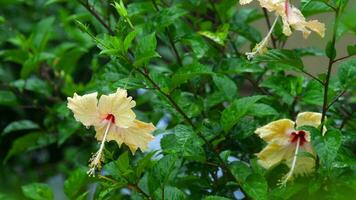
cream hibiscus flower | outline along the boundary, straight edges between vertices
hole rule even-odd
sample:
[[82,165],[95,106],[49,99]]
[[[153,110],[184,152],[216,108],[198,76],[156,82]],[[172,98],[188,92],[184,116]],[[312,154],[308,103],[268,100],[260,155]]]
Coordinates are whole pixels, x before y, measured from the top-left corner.
[[96,167],[100,169],[102,160],[103,160],[102,153],[104,147],[105,141],[109,141],[113,140],[117,142],[120,147],[123,142],[129,147],[133,154],[139,147],[142,151],[147,150],[149,142],[154,138],[150,133],[154,131],[156,127],[151,123],[145,123],[135,119],[136,116],[132,109],[136,105],[132,98],[133,97],[127,97],[127,91],[123,89],[118,88],[116,93],[101,96],[98,103],[97,96],[97,92],[80,96],[75,93],[73,98],[68,97],[68,108],[73,111],[75,119],[87,127],[94,126],[96,133],[96,139],[102,141],[99,150],[93,157],[90,164],[91,169],[87,172],[91,175],[94,175]]
[[[257,44],[253,52],[247,53],[248,59],[252,58],[256,54],[263,54],[266,50],[268,43],[268,41],[273,31],[275,24],[280,16],[282,20],[283,24],[283,32],[286,36],[290,36],[292,33],[291,28],[302,32],[304,38],[307,38],[310,34],[312,30],[324,38],[325,30],[325,25],[316,20],[307,21],[299,9],[290,4],[288,0],[258,0],[262,8],[266,8],[270,12],[275,12],[276,16],[277,16],[275,21],[272,26],[267,35],[259,44]],[[240,0],[240,4],[243,5],[248,4],[254,0]]]
[[[321,122],[321,113],[309,112],[304,112],[297,115],[296,123],[288,119],[283,119],[272,122],[256,130],[255,133],[262,139],[267,142],[267,146],[262,151],[257,154],[258,161],[263,167],[268,169],[282,162],[283,162],[289,166],[290,170],[285,176],[282,181],[283,185],[294,176],[292,175],[302,175],[307,174],[313,171],[315,166],[315,161],[312,157],[304,156],[299,156],[298,153],[302,151],[307,152],[312,155],[316,155],[310,143],[310,133],[305,130],[295,130],[300,127],[308,125],[309,126],[318,127]],[[324,127],[324,133],[326,130]]]

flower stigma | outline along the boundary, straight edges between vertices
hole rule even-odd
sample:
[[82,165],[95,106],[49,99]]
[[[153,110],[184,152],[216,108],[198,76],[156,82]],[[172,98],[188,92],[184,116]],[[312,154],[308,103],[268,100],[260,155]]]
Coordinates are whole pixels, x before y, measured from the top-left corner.
[[89,167],[91,168],[87,171],[88,176],[89,175],[94,177],[96,169],[101,169],[101,162],[105,161],[104,160],[103,156],[102,158],[102,154],[105,144],[106,138],[112,124],[115,124],[115,116],[111,114],[108,114],[105,119],[107,122],[106,128],[104,134],[99,150],[95,153],[89,161],[90,161]]

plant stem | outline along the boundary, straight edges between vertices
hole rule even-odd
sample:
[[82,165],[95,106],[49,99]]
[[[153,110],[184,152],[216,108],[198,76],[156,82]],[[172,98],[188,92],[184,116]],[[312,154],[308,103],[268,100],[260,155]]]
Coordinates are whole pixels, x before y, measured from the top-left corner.
[[[238,50],[237,47],[234,42],[233,42],[231,37],[229,33],[228,36],[227,34],[228,40],[234,51],[236,56],[238,57],[242,56],[241,55]],[[219,22],[219,23],[223,24],[224,23],[218,11],[217,10],[215,5],[213,1],[211,0],[209,0],[209,2],[213,9],[214,13],[216,13],[217,18]]]
[[324,82],[320,80],[320,79],[313,75],[303,69],[301,69],[301,73],[302,72],[310,77],[320,83],[320,84],[324,86]]
[[[166,27],[165,29],[165,33],[167,34],[169,41],[170,44],[176,57],[176,59],[179,65],[182,66],[183,66],[182,60],[179,54],[171,33]],[[156,0],[152,0],[153,6],[154,4],[155,9],[157,12],[160,11],[160,10],[156,2]]]
[[[324,90],[323,105],[322,109],[321,126],[321,134],[323,131],[323,127],[326,116],[326,113],[328,109],[328,93],[330,80],[332,68],[333,66],[334,60],[333,56],[330,56],[328,66],[327,73],[324,85]],[[338,23],[339,9],[336,9],[335,14],[335,23],[333,29],[333,34],[331,44],[331,48],[334,49],[335,49],[336,37],[337,25]]]
[[342,60],[346,59],[353,56],[354,55],[346,55],[348,56],[344,56],[340,58],[334,60],[333,63],[335,63]]
[[84,2],[83,0],[77,0],[80,4],[88,10],[92,15],[93,16],[97,19],[100,24],[102,24],[105,29],[107,29],[107,30],[111,35],[115,35],[115,33],[110,27],[101,17],[96,11],[94,8],[94,7],[91,6],[88,1]]
[[338,101],[338,99],[346,93],[346,89],[344,90],[340,93],[340,94],[336,96],[332,102],[327,106],[327,109],[329,109],[334,103]]
[[[177,112],[181,114],[186,122],[187,123],[192,127],[194,131],[204,142],[207,146],[212,152],[219,161],[220,165],[224,172],[227,172],[227,175],[233,178],[235,177],[232,174],[231,169],[225,163],[220,156],[218,151],[214,148],[204,135],[199,131],[193,123],[192,121],[169,94],[165,93],[159,86],[149,75],[147,70],[146,68],[143,72],[137,68],[136,67],[136,71],[137,71],[145,77],[153,86],[158,92],[167,98],[167,99],[171,104]],[[244,193],[246,195],[248,194],[242,190],[244,189],[240,188]],[[237,183],[239,183],[237,179]]]

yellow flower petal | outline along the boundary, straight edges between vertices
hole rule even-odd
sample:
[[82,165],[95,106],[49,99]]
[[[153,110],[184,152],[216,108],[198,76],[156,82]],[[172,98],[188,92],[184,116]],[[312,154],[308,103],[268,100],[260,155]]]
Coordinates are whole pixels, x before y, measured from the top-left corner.
[[107,95],[103,95],[100,97],[98,106],[100,114],[101,114],[101,118],[105,118],[108,114],[111,114],[115,116],[115,125],[121,128],[126,128],[130,126],[133,122],[136,116],[132,109],[136,104],[135,105],[135,101],[132,100],[132,97],[127,97],[127,91],[123,89],[118,88],[116,92],[116,93],[111,94]]
[[[106,141],[110,141],[113,140],[117,142],[120,147],[122,143],[125,143],[130,149],[132,153],[136,153],[134,152],[139,148],[143,151],[147,150],[148,148],[148,143],[155,138],[150,134],[156,129],[155,126],[151,123],[146,123],[138,120],[134,120],[132,125],[128,128],[122,128],[115,126],[111,126],[111,128],[110,128],[107,136]],[[103,124],[100,126],[95,127],[96,133],[96,138],[100,141],[101,141],[104,135],[105,129],[105,124]]]
[[293,6],[289,9],[289,12],[287,16],[289,25],[295,29],[296,30],[303,32],[303,37],[306,38],[308,37],[311,32],[310,30],[314,31],[322,37],[324,37],[325,27],[325,25],[324,24],[319,22],[316,20],[309,21],[307,22],[304,17],[300,10]]
[[320,125],[321,121],[322,114],[321,113],[313,112],[302,112],[304,113],[299,113],[296,120],[296,126],[299,127],[307,125],[309,126],[318,127]]
[[96,93],[87,94],[82,96],[78,96],[75,92],[73,98],[69,97],[67,98],[68,102],[67,107],[73,111],[75,119],[83,124],[88,127],[89,126],[98,124],[100,121],[99,113],[97,107],[97,93],[95,92]]
[[270,143],[259,153],[257,155],[258,159],[259,157],[258,163],[264,167],[264,168],[268,169],[274,166],[284,160],[293,157],[294,149],[291,145],[282,145],[275,143]]
[[288,133],[292,131],[294,128],[294,122],[288,119],[282,119],[270,123],[262,127],[257,129],[255,132],[260,137],[267,142],[274,142],[283,145],[289,143],[290,137]]
[[[312,157],[308,157],[305,155],[298,155],[293,173],[294,176],[299,175],[305,175],[310,173],[314,171],[315,165],[315,161]],[[315,156],[315,153],[312,148],[310,144],[311,143],[308,143],[301,146],[301,149],[305,152],[307,152]],[[286,163],[290,168],[292,164],[293,157],[290,157],[286,162]]]

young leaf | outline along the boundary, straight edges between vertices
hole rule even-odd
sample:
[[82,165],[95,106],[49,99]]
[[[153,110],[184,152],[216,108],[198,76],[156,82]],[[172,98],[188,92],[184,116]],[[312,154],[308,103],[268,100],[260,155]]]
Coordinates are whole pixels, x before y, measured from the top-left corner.
[[138,42],[134,55],[135,55],[135,59],[134,66],[137,67],[147,65],[150,60],[155,57],[160,57],[160,55],[155,51],[156,49],[157,43],[155,33],[151,33],[151,34],[141,37],[140,36]]

